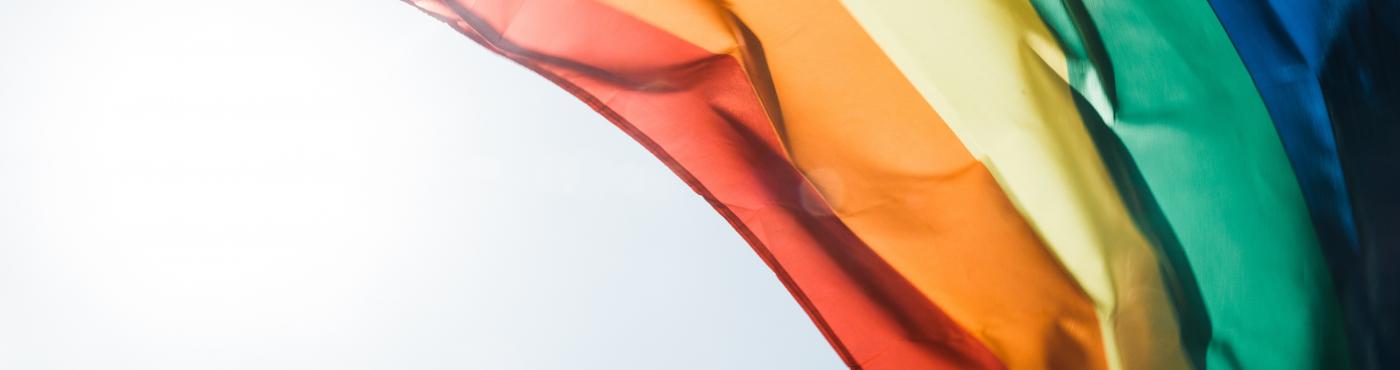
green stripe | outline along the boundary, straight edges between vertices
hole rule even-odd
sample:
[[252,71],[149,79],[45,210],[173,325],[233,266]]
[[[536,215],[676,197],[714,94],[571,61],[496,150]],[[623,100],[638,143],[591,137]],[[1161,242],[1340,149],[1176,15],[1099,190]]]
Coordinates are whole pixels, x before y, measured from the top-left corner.
[[1169,267],[1163,270],[1173,282],[1175,304],[1182,321],[1183,342],[1197,366],[1213,369],[1344,369],[1348,367],[1342,325],[1324,261],[1296,180],[1267,112],[1239,56],[1206,1],[1120,0],[1031,0],[1063,45],[1071,66],[1070,80],[1082,103],[1086,124],[1100,126],[1096,140],[1139,220],[1155,238]]

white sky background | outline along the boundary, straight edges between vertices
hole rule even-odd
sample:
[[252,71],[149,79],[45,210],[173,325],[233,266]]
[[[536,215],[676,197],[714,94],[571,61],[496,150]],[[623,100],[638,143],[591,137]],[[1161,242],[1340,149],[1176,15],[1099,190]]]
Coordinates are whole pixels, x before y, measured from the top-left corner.
[[0,370],[435,369],[836,369],[840,361],[770,271],[709,206],[629,138],[557,87],[472,43],[426,15],[394,0],[48,1],[0,0]]

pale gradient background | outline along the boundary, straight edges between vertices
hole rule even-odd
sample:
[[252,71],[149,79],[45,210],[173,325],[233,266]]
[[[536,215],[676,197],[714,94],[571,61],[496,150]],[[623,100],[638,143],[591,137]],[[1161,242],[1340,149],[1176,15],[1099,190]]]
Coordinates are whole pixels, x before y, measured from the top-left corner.
[[477,45],[397,0],[73,1],[0,0],[0,370],[410,369],[837,369],[840,361],[776,279],[718,215],[644,150],[563,91]]

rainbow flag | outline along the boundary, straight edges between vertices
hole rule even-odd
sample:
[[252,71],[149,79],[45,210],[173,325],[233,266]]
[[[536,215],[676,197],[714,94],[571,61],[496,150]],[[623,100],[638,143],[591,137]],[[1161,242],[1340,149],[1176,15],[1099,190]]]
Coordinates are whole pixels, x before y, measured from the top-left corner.
[[1400,135],[1400,1],[1368,0],[405,0],[482,45],[560,85],[633,137],[714,206],[770,266],[850,368],[869,369],[1400,369]]

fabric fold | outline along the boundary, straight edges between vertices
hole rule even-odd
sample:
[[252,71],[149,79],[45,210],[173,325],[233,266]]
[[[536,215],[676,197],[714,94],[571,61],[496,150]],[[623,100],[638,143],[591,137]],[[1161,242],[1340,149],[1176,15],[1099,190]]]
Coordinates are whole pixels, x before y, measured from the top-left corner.
[[1092,303],[1036,235],[981,162],[977,161],[839,1],[682,0],[658,1],[606,0],[621,10],[679,35],[695,35],[696,30],[673,21],[677,4],[690,4],[695,9],[717,9],[731,13],[740,28],[751,31],[760,45],[781,113],[780,125],[775,128],[794,162],[846,224],[882,258],[972,334],[983,341],[1012,369],[1106,368],[1102,337]]
[[1106,153],[1118,151],[1127,159],[1117,182],[1139,204],[1138,223],[1168,236],[1158,248],[1172,267],[1166,272],[1180,281],[1172,293],[1182,322],[1183,345],[1195,366],[1212,369],[1340,369],[1348,366],[1337,303],[1307,208],[1287,156],[1262,101],[1234,47],[1207,2],[1165,3],[1153,0],[1036,0],[1032,2],[1068,50],[1072,84],[1092,112],[1082,112],[1087,124],[1102,119],[1100,150]]
[[1180,369],[1188,366],[1179,345],[1176,320],[1159,272],[1162,268],[1151,245],[1132,222],[1075,107],[1070,88],[1066,57],[1031,5],[1023,1],[940,1],[906,2],[879,0],[844,0],[847,7],[957,135],[989,169],[1016,206],[1095,302],[1111,368],[1133,369]]
[[[1396,224],[1400,200],[1382,189],[1399,189],[1400,151],[1393,150],[1400,141],[1400,130],[1390,129],[1400,112],[1392,107],[1400,100],[1399,41],[1395,28],[1384,30],[1384,23],[1374,20],[1398,17],[1396,6],[1386,9],[1383,2],[1357,1],[1250,0],[1210,1],[1241,55],[1273,118],[1304,192],[1346,316],[1353,361],[1360,369],[1387,369],[1400,367],[1400,327],[1391,317],[1400,310],[1400,300],[1396,299],[1394,283],[1400,276],[1385,276],[1400,260],[1400,253],[1394,253],[1400,239],[1384,236],[1388,228],[1375,226]],[[1344,153],[1338,149],[1338,135],[1348,143]],[[1358,231],[1355,219],[1359,215],[1367,229]],[[1343,172],[1343,153],[1350,171]],[[1361,191],[1353,196],[1347,185]],[[1361,207],[1351,206],[1354,199]]]
[[[756,62],[733,55],[743,47],[734,35],[710,38],[695,44],[593,0],[526,1],[522,0],[413,0],[409,3],[444,21],[472,39],[555,82],[598,111],[657,156],[729,221],[770,267],[808,313],[846,363],[856,369],[1005,369],[993,353],[927,298],[910,281],[849,230],[788,159],[744,64]],[[696,23],[700,26],[729,31],[724,24]]]

